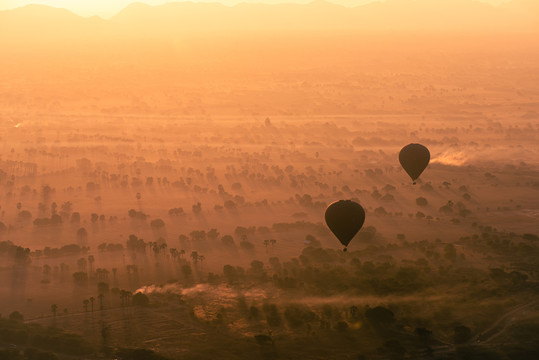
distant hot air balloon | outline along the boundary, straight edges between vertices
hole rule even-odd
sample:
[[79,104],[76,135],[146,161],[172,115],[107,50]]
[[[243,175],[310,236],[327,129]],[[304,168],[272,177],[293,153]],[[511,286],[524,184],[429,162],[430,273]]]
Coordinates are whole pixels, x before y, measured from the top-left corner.
[[351,200],[340,200],[330,204],[326,210],[325,216],[326,224],[333,233],[344,246],[344,252],[352,239],[363,226],[365,219],[365,211],[361,205]]
[[421,174],[427,166],[430,160],[430,152],[424,145],[412,143],[402,148],[399,154],[399,160],[401,165],[411,178],[413,180],[413,184],[415,185],[415,181]]

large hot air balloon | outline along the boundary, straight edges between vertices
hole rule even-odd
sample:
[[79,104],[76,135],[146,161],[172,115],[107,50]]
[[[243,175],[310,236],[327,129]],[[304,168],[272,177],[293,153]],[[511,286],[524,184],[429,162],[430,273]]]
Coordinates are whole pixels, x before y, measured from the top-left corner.
[[415,181],[421,174],[427,166],[430,160],[430,152],[424,145],[412,143],[402,148],[399,154],[399,160],[401,165],[411,178],[415,186]]
[[351,200],[340,200],[330,204],[326,210],[325,215],[326,224],[333,233],[344,246],[344,252],[352,239],[363,226],[365,219],[365,212],[361,205]]

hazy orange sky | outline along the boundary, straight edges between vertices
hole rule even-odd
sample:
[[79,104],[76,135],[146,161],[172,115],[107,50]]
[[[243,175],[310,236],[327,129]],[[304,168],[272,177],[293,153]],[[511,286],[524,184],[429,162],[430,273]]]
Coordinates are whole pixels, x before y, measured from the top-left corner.
[[[169,2],[179,2],[168,0],[141,0],[137,1],[131,0],[0,0],[0,10],[15,8],[30,4],[42,4],[56,7],[69,9],[75,13],[84,16],[90,16],[97,15],[105,18],[112,16],[131,3],[140,2],[153,5],[157,5]],[[307,3],[313,0],[217,0],[204,0],[200,1],[194,0],[192,2],[220,2],[228,5],[232,5],[243,2],[257,3]],[[347,6],[354,6],[383,0],[327,0],[330,2],[340,4]],[[477,0],[496,5],[510,0]],[[422,1],[448,1],[446,0],[419,0]],[[395,0],[386,0],[389,1],[397,1]]]

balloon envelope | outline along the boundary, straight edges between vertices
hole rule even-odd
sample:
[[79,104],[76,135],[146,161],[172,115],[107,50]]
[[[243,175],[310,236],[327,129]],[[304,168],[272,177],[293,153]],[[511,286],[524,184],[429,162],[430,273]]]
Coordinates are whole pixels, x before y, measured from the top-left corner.
[[326,223],[330,229],[342,244],[346,247],[361,228],[365,220],[365,212],[361,205],[351,200],[341,200],[330,204],[326,210],[325,217]]
[[420,144],[416,144],[412,143],[402,148],[399,154],[399,160],[401,165],[411,178],[414,181],[420,176],[427,166],[430,160],[430,153],[428,149],[424,146]]

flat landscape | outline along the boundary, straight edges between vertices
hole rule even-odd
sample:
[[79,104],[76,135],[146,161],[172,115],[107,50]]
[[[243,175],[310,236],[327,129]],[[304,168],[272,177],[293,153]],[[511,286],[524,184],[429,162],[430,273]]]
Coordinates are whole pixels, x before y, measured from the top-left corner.
[[[0,359],[74,359],[537,359],[539,355],[539,50],[539,32],[395,32],[336,29],[331,31],[275,30],[202,32],[171,28],[166,34],[154,29],[136,37],[130,33],[136,6],[108,20],[84,18],[52,8],[33,6],[0,12],[7,31],[0,41],[5,50],[0,60]],[[342,199],[357,201],[365,210],[365,223],[346,250],[324,222],[327,206]],[[421,143],[430,150],[430,163],[415,184],[399,164],[399,150],[411,143]],[[36,14],[45,14],[43,29],[71,25],[77,35],[43,30],[33,35],[13,30]]]

